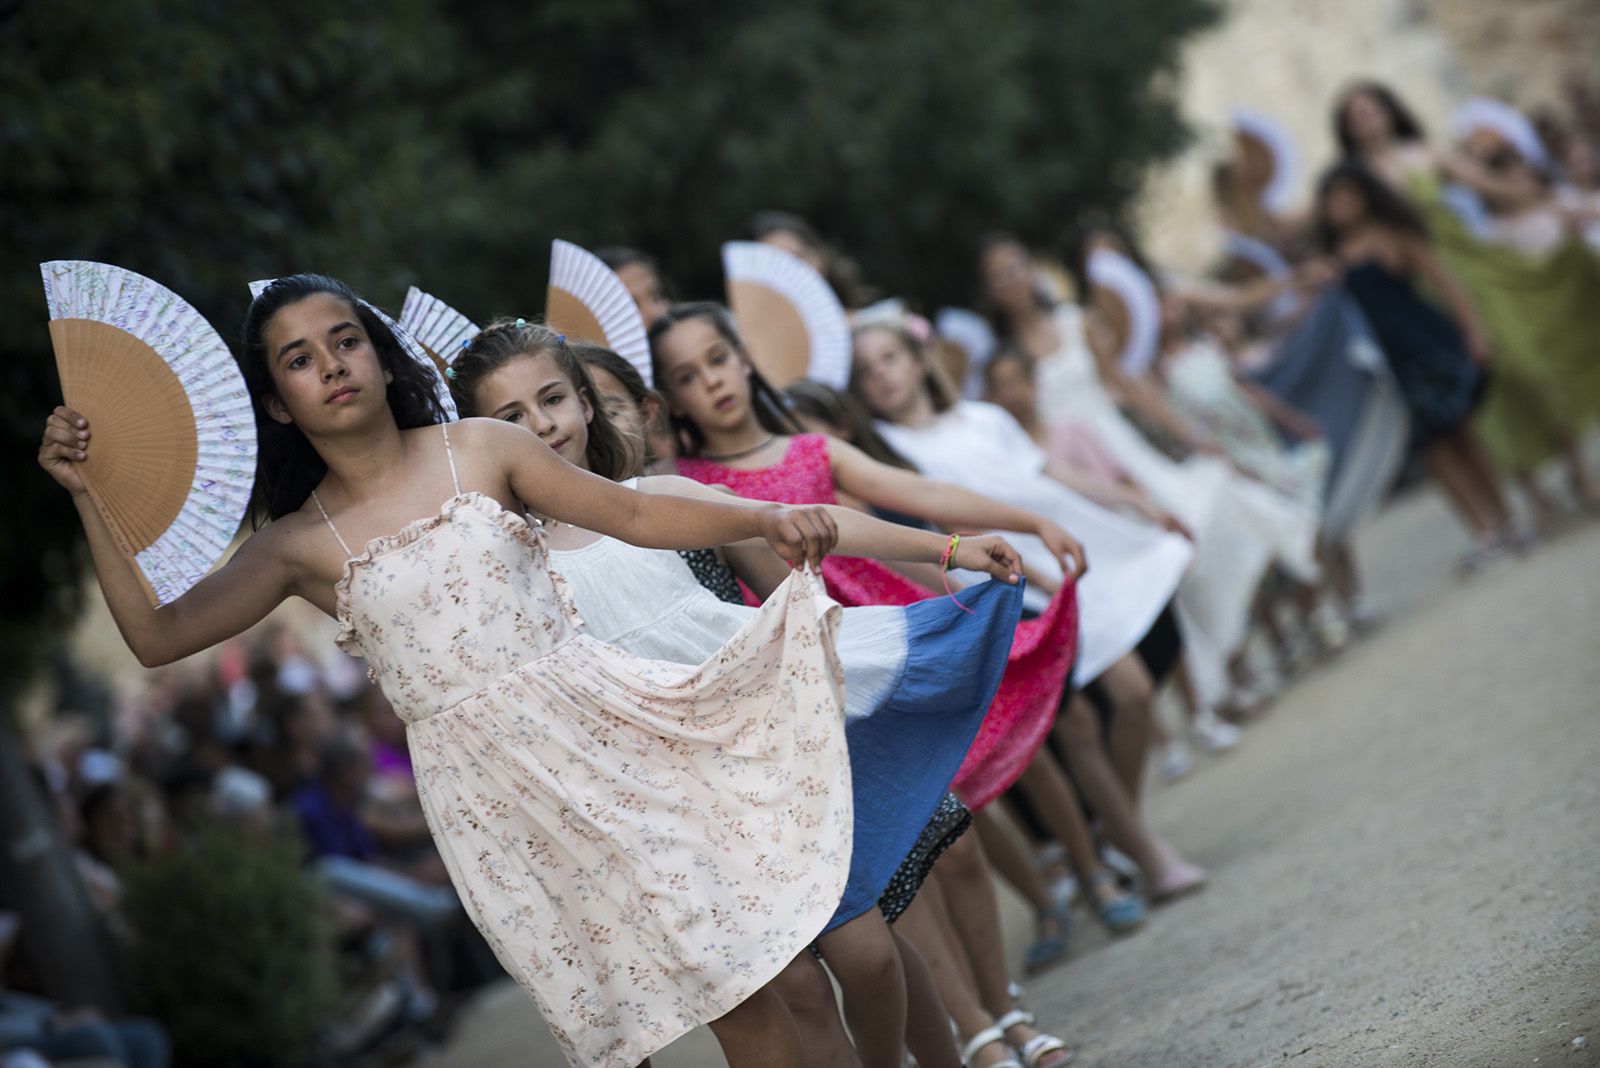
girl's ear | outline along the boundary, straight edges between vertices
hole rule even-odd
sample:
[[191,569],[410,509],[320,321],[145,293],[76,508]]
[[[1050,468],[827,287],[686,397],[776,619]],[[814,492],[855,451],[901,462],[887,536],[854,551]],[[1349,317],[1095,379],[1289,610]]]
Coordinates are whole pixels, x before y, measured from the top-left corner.
[[581,388],[577,391],[580,405],[584,415],[584,420],[587,425],[592,422],[594,414],[594,408],[587,388]]
[[665,413],[663,401],[660,395],[652,391],[640,401],[639,406],[643,424],[646,428],[659,429],[663,426]]
[[263,404],[269,416],[275,421],[283,425],[291,425],[294,420],[278,396],[274,393],[268,393],[263,399]]
[[384,380],[386,384],[393,384],[394,378],[393,372],[386,369],[384,372]]

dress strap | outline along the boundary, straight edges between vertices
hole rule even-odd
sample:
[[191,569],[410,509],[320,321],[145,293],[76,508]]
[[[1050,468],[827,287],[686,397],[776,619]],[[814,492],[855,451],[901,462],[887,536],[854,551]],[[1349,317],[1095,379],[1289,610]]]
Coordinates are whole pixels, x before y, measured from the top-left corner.
[[311,496],[325,522],[339,543],[346,555],[347,559],[355,557],[353,553],[332,521],[316,492],[312,490]]
[[443,433],[448,462],[450,467],[455,494],[460,497],[462,491],[450,443],[447,423],[441,423],[441,429]]

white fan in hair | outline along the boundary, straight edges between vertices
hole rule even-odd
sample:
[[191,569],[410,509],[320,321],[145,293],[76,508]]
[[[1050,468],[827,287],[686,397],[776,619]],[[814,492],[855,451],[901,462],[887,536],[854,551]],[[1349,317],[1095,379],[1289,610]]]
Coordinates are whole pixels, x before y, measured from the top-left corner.
[[645,324],[635,301],[620,278],[597,256],[572,242],[553,240],[545,319],[546,324],[573,340],[582,340],[602,345],[623,358],[637,370],[647,384],[653,384],[653,372]]
[[[435,379],[435,394],[448,420],[459,419],[459,414],[441,369],[423,346],[397,321],[375,305],[358,297],[362,305],[370,311],[391,330],[404,351],[419,363],[431,371]],[[262,279],[248,283],[252,299],[258,296],[277,279]]]
[[93,503],[156,607],[172,602],[200,581],[224,553],[246,513],[255,473],[256,429],[252,404],[243,376],[222,338],[191,305],[155,281],[119,267],[90,261],[68,260],[41,264],[53,345],[65,404],[86,417],[94,437],[79,471]]
[[441,372],[458,357],[466,344],[481,331],[481,327],[440,299],[413,286],[408,289],[398,322],[401,327],[425,349],[435,365]]
[[728,301],[741,336],[755,363],[778,389],[800,378],[809,378],[839,390],[847,389],[852,365],[852,340],[846,311],[825,279],[802,258],[763,242],[726,242],[722,247]]
[[1111,298],[1111,312],[1118,344],[1117,359],[1122,371],[1137,378],[1147,372],[1155,360],[1161,332],[1161,314],[1160,297],[1152,280],[1131,258],[1104,248],[1091,252],[1086,266],[1090,285]]
[[1284,126],[1266,114],[1241,107],[1233,112],[1233,125],[1249,150],[1265,154],[1270,172],[1260,193],[1260,204],[1269,212],[1280,215],[1289,211],[1295,194],[1295,188],[1300,179],[1298,154],[1293,139]]

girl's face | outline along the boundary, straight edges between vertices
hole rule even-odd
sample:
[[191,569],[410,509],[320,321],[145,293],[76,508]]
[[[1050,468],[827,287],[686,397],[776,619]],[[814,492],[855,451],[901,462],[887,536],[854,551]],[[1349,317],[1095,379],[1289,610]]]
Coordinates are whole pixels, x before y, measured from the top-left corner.
[[1031,255],[1018,243],[1006,242],[991,246],[982,252],[979,262],[980,287],[987,301],[1003,312],[1015,314],[1028,310],[1035,305],[1035,270]]
[[308,434],[333,432],[362,424],[373,412],[386,406],[386,385],[393,377],[385,370],[353,307],[333,294],[317,293],[285,306],[272,315],[263,328],[265,358],[275,393],[265,400],[269,415],[279,423],[295,425]]
[[751,419],[750,366],[741,352],[728,342],[711,322],[700,318],[682,320],[658,337],[654,347],[658,387],[665,393],[672,413],[697,425],[703,433],[738,431]]
[[1325,192],[1323,199],[1323,211],[1327,220],[1336,231],[1344,231],[1360,223],[1366,215],[1366,202],[1360,191],[1353,183],[1346,181],[1334,181]]
[[476,387],[474,399],[478,411],[487,416],[527,427],[569,463],[587,469],[588,424],[594,415],[590,400],[577,389],[548,352],[515,357],[484,377]]
[[634,300],[647,327],[670,309],[671,305],[665,294],[665,288],[656,270],[645,262],[632,262],[618,269],[616,273]]
[[820,274],[826,274],[828,266],[824,252],[795,232],[781,229],[769,232],[760,239],[760,243],[779,248],[798,257],[807,263]]
[[646,440],[646,422],[644,414],[632,396],[615,375],[601,367],[590,365],[587,369],[592,383],[598,395],[595,399],[605,414],[623,433],[631,435],[641,442]]
[[1381,143],[1393,135],[1393,126],[1389,112],[1372,93],[1358,89],[1347,96],[1342,107],[1343,125],[1355,142],[1364,145]]
[[1020,422],[1028,423],[1037,415],[1037,390],[1035,380],[1024,368],[1021,362],[1015,359],[1002,358],[989,368],[986,379],[986,399],[1004,409]]
[[858,333],[854,340],[854,369],[851,386],[877,417],[894,421],[906,413],[920,398],[925,389],[924,378],[926,371],[918,357],[895,331],[878,328],[869,328]]

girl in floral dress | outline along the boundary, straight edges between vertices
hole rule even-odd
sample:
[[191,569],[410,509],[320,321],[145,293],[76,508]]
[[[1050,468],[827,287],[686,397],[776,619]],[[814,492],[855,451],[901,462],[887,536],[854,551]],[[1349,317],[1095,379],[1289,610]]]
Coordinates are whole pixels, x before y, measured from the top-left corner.
[[260,447],[256,489],[260,513],[269,520],[219,569],[173,603],[154,609],[88,495],[78,467],[95,447],[89,420],[62,406],[47,419],[38,460],[76,502],[103,592],[125,639],[143,665],[170,663],[244,631],[289,596],[301,596],[341,622],[341,645],[361,654],[403,720],[429,825],[465,907],[508,971],[535,1000],[573,1065],[633,1065],[694,1026],[710,1022],[732,1066],[805,1064],[794,1026],[767,983],[816,937],[835,909],[849,872],[852,800],[832,636],[837,614],[799,571],[714,662],[690,668],[640,659],[587,637],[547,564],[543,530],[522,518],[529,511],[652,546],[675,549],[762,536],[784,558],[814,567],[835,539],[832,519],[814,509],[754,508],[634,492],[569,466],[526,430],[483,419],[444,426],[427,374],[344,284],[316,275],[280,278],[253,302],[243,329],[242,366],[257,409]]

